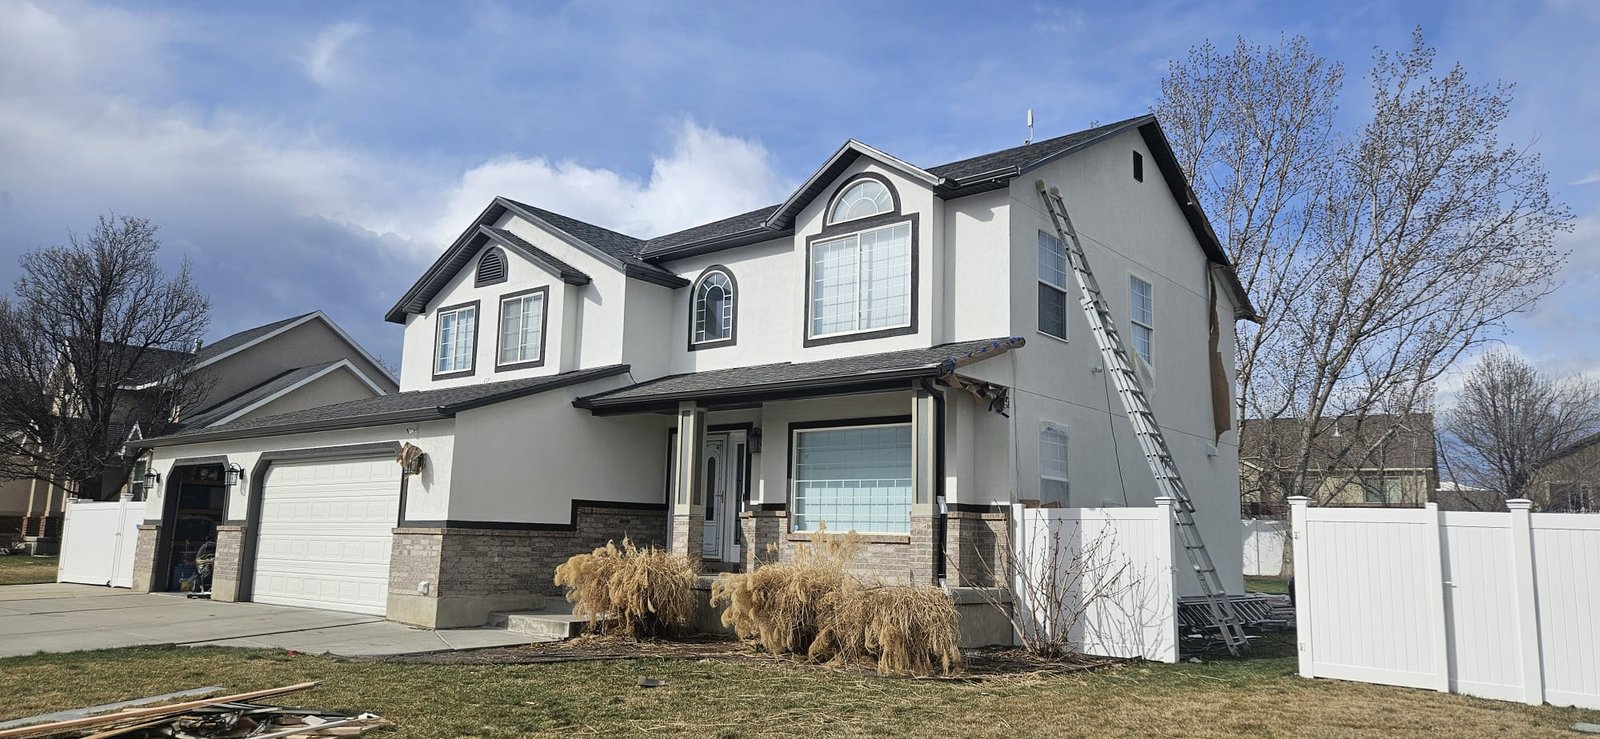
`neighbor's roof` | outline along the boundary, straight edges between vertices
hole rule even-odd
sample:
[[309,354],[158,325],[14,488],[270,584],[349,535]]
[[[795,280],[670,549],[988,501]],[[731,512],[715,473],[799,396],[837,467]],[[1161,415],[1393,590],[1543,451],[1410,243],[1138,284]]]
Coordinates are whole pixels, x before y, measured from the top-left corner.
[[[1405,415],[1373,414],[1358,420],[1352,416],[1323,420],[1326,427],[1315,438],[1309,465],[1314,470],[1393,469],[1432,469],[1437,465],[1433,414],[1420,413]],[[1259,469],[1286,470],[1292,468],[1304,423],[1296,418],[1248,419],[1242,425],[1239,454],[1240,460]]]
[[180,419],[179,427],[185,429],[195,429],[207,427],[231,415],[247,408],[312,377],[321,371],[340,362],[335,361],[288,370],[207,408],[200,412]]
[[394,393],[270,416],[246,419],[210,428],[195,429],[129,444],[135,447],[156,447],[221,440],[362,427],[448,418],[461,411],[523,397],[628,372],[627,364],[602,367],[534,378],[473,384],[440,389]]
[[912,379],[950,374],[960,367],[1004,353],[1025,343],[1022,337],[1002,337],[907,350],[801,363],[778,363],[672,375],[577,399],[573,404],[599,414],[646,412],[673,409],[679,401],[690,400],[713,403],[721,401],[752,402],[800,393],[815,395],[890,389]]

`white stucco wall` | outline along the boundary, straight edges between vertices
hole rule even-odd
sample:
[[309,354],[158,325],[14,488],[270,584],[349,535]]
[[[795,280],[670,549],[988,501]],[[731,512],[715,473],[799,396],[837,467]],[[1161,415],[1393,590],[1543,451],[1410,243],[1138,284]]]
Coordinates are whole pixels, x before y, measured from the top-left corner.
[[[454,421],[447,419],[409,424],[253,438],[155,448],[151,467],[162,475],[163,483],[146,498],[145,520],[160,520],[167,480],[175,461],[187,458],[226,456],[229,463],[239,465],[252,476],[264,452],[354,445],[382,442],[409,442],[421,448],[427,456],[426,469],[408,483],[406,519],[435,520],[445,518],[449,509],[454,446]],[[245,520],[250,486],[247,478],[229,496],[226,505],[226,519]]]
[[561,523],[570,522],[572,499],[664,503],[666,451],[665,434],[673,419],[657,414],[600,418],[572,406],[572,398],[631,384],[626,374],[462,412],[456,418],[456,451],[449,518],[455,520]]

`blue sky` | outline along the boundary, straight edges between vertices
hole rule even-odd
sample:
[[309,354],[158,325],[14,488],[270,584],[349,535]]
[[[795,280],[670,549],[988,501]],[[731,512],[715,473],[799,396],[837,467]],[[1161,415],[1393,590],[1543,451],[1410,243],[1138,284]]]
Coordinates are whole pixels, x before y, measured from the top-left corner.
[[1130,3],[590,3],[434,2],[109,3],[0,0],[0,283],[11,283],[18,253],[90,227],[99,212],[144,215],[161,224],[170,257],[188,256],[214,302],[213,336],[321,307],[380,355],[398,360],[399,330],[381,316],[421,270],[495,193],[507,195],[644,237],[775,202],[851,136],[924,166],[1021,143],[1025,109],[1034,108],[1041,138],[1148,111],[1167,61],[1208,38],[1225,47],[1237,34],[1268,43],[1282,33],[1307,35],[1314,50],[1348,65],[1344,115],[1359,116],[1368,98],[1363,73],[1374,47],[1400,48],[1419,24],[1445,63],[1461,61],[1475,79],[1515,81],[1518,99],[1503,138],[1542,151],[1558,193],[1578,214],[1564,286],[1537,310],[1514,321],[1507,340],[1523,353],[1567,370],[1600,371],[1600,157],[1592,133],[1600,114],[1599,2],[1322,3],[1234,2]]

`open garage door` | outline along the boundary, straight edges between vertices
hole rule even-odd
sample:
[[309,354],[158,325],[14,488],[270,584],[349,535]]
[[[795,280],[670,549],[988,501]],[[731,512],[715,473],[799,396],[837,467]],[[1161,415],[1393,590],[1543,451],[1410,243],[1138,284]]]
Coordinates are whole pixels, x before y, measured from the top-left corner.
[[400,466],[390,457],[279,463],[269,467],[263,489],[252,594],[255,602],[385,615],[393,527],[397,524],[401,483]]

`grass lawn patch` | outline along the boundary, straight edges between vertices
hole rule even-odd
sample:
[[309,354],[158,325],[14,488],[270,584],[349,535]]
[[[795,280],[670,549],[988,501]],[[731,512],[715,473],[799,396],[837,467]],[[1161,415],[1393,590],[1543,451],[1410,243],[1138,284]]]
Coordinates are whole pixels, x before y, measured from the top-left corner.
[[[1600,721],[1600,712],[1528,706],[1415,690],[1296,677],[1292,640],[1275,635],[1251,659],[1165,665],[1132,663],[1086,672],[961,679],[889,678],[773,660],[630,659],[538,664],[424,663],[297,656],[275,651],[210,648],[149,647],[0,659],[0,719],[215,684],[236,691],[322,679],[323,687],[287,698],[283,702],[336,711],[373,711],[397,723],[381,737],[515,737],[549,735],[643,735],[748,736],[793,735],[1194,736],[1282,735],[1328,737],[1448,734],[1565,737],[1574,721]],[[642,676],[664,680],[662,687],[637,688]]]
[[1269,594],[1288,594],[1288,582],[1287,578],[1256,576],[1244,576],[1246,591]]
[[37,557],[21,555],[0,556],[0,586],[29,584],[52,583],[56,581],[58,561],[58,557]]

